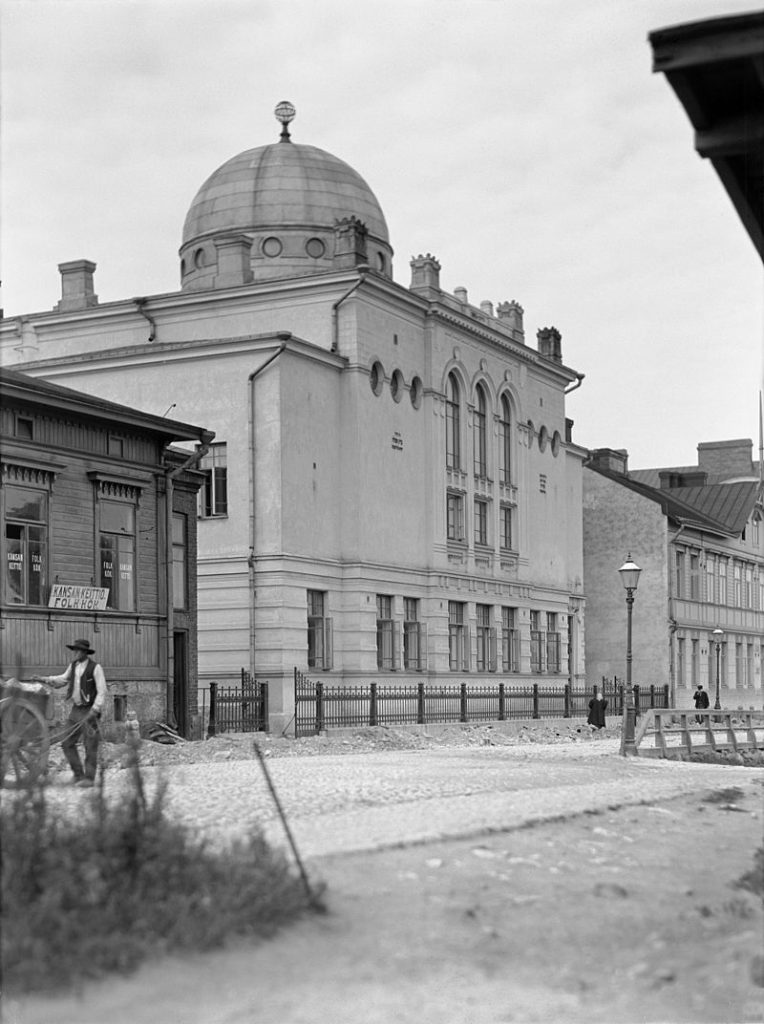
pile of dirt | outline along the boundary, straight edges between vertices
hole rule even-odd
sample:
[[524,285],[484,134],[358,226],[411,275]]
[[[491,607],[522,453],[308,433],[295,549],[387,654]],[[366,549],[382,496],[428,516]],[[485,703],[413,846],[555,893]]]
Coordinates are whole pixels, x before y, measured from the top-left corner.
[[[613,738],[619,735],[620,722],[593,736],[591,728],[582,719],[464,724],[438,724],[395,728],[385,726],[330,730],[315,736],[296,738],[260,733],[224,733],[207,739],[192,741],[160,742],[147,738],[141,740],[138,753],[140,766],[177,765],[255,759],[255,742],[267,758],[304,756],[357,754],[382,750],[424,750],[442,747],[514,745],[523,744],[591,743],[605,737]],[[99,755],[106,768],[127,767],[128,749],[125,743],[102,742]],[[68,770],[60,746],[51,748],[50,764],[53,770]]]

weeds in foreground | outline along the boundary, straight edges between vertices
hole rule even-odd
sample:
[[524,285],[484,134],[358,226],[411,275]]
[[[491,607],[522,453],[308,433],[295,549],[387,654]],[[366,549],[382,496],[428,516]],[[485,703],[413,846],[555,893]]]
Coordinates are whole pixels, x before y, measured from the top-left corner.
[[212,850],[184,827],[170,821],[165,811],[166,787],[161,785],[149,799],[136,761],[129,770],[130,784],[122,799],[106,802],[102,775],[97,788],[83,802],[78,821],[65,818],[51,809],[41,786],[3,800],[0,822],[3,842],[2,873],[2,959],[6,988],[15,991],[67,988],[110,971],[128,971],[147,958],[168,952],[201,951],[219,946],[232,935],[267,936],[309,908],[305,890],[284,857],[270,848],[258,830],[223,852]]
[[758,848],[754,856],[754,865],[752,869],[744,874],[734,883],[734,887],[750,892],[757,896],[764,901],[764,846]]

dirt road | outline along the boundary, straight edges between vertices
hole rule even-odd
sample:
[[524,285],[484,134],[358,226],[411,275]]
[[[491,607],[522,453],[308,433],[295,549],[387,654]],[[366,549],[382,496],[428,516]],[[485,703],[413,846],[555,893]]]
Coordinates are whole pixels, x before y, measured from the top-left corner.
[[[762,770],[685,765],[652,767],[644,778],[680,780],[681,796],[640,804],[631,784],[583,807],[573,799],[577,785],[559,797],[571,806],[556,819],[530,825],[505,820],[491,790],[479,791],[485,772],[470,774],[472,759],[456,758],[461,789],[450,778],[434,798],[421,767],[417,775],[421,789],[412,794],[409,777],[401,773],[393,796],[388,784],[376,795],[361,779],[351,817],[371,798],[380,816],[393,818],[408,801],[407,822],[438,804],[438,814],[460,813],[471,801],[484,807],[484,825],[468,838],[433,839],[413,831],[399,848],[343,853],[342,836],[308,851],[311,878],[328,883],[328,914],[306,919],[265,945],[237,944],[216,954],[149,965],[130,978],[88,985],[78,998],[30,999],[5,1006],[7,1024],[349,1024],[487,1024],[491,1022],[730,1022],[762,1021],[764,1014],[764,966],[756,958],[762,947],[762,900],[733,884],[753,867],[754,850],[762,844]],[[575,755],[600,781],[603,795],[610,776],[644,771],[600,749],[593,757]],[[551,752],[535,751],[536,797],[560,788],[559,765]],[[361,775],[362,758],[344,758],[348,778]],[[527,782],[526,764],[518,765],[514,798]],[[297,824],[309,846],[311,817],[307,812]],[[328,814],[333,828],[341,828],[342,812],[337,807]],[[459,833],[459,820],[449,820],[447,835]],[[343,772],[338,758],[330,766],[333,777]],[[320,772],[321,757],[311,760],[311,773]]]

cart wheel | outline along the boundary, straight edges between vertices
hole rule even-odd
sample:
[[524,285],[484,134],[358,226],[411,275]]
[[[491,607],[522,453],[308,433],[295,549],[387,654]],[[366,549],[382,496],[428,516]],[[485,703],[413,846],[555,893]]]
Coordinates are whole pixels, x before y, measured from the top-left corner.
[[47,768],[47,763],[50,739],[46,718],[36,706],[22,698],[15,698],[3,705],[0,717],[0,784],[6,787],[14,783],[20,786],[32,785]]

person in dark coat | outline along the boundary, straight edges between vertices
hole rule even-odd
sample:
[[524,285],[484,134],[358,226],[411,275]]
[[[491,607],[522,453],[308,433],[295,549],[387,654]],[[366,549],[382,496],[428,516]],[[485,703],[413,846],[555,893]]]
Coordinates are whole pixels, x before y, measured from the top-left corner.
[[606,721],[605,714],[608,703],[607,699],[604,698],[600,689],[596,687],[594,697],[589,703],[589,713],[587,719],[588,724],[592,727],[594,733],[599,734],[600,730],[606,727]]
[[[702,684],[698,684],[696,691],[693,697],[696,709],[697,710],[705,709],[709,707],[709,697],[707,692],[703,688]],[[696,721],[700,724],[704,723],[704,715],[696,715]]]

